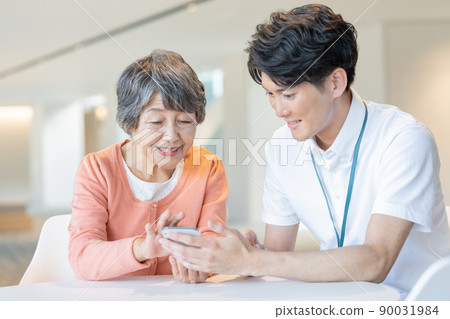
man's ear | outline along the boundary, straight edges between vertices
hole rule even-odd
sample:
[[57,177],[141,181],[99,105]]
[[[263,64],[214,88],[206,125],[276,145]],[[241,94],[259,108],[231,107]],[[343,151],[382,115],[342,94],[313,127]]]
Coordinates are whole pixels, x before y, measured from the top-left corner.
[[347,76],[346,71],[342,68],[339,67],[334,70],[329,76],[331,91],[332,89],[332,94],[333,98],[337,98],[341,96],[345,91],[347,86]]

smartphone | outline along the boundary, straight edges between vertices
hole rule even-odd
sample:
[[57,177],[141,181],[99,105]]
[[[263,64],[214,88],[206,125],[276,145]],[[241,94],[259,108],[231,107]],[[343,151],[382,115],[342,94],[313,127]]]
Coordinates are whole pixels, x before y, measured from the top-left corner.
[[181,234],[185,234],[198,237],[201,237],[201,232],[198,228],[192,227],[164,227],[162,231],[162,235],[164,238],[168,238],[166,237],[168,233],[173,232]]

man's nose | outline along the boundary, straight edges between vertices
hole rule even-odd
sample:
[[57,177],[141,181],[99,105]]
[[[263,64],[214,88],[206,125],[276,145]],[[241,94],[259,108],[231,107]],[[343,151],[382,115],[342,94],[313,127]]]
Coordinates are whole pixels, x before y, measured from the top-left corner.
[[286,116],[288,111],[287,110],[279,97],[273,101],[272,106],[274,109],[276,113],[277,117],[283,118],[282,117]]

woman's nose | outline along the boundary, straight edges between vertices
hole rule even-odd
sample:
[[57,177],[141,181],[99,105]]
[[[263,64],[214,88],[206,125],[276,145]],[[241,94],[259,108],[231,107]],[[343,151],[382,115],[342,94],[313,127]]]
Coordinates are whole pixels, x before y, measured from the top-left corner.
[[178,133],[175,125],[169,124],[166,127],[164,132],[162,133],[164,134],[162,138],[161,139],[165,141],[170,142],[176,140],[178,136]]

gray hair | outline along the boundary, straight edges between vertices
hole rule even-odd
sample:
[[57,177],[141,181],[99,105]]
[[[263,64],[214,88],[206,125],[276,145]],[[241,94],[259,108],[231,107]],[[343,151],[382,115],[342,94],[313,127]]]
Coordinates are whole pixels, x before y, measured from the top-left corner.
[[202,123],[205,117],[205,108],[206,102],[204,86],[193,70],[178,53],[159,49],[153,51],[150,55],[142,58],[129,65],[122,73],[117,84],[117,92],[118,104],[116,118],[117,122],[122,129],[129,134],[137,128],[139,117],[155,94],[160,93],[163,104],[166,109],[190,113],[195,113],[196,120],[197,124]]

